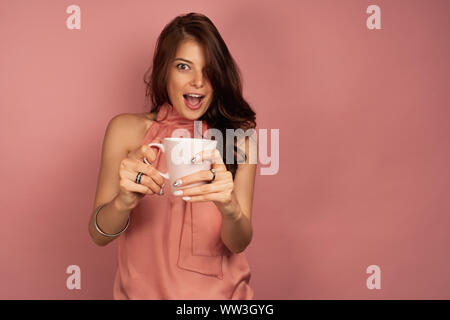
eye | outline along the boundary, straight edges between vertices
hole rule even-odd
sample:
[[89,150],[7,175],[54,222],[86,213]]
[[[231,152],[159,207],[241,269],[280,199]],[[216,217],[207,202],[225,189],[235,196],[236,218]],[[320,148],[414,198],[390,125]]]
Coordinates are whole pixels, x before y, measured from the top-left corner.
[[[177,69],[180,69],[179,66],[183,66],[190,67],[186,64],[180,63],[181,64],[177,64],[176,68],[177,66]],[[182,70],[186,70],[188,69],[182,68]]]

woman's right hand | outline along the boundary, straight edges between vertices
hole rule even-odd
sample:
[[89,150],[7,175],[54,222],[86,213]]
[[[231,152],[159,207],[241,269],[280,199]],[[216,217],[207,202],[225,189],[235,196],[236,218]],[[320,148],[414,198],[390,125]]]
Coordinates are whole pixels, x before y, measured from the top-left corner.
[[[152,163],[156,158],[157,152],[154,148],[150,147],[146,144],[145,144],[130,152],[127,157],[122,160],[120,164],[119,174],[120,178],[120,190],[117,197],[124,207],[131,209],[133,209],[145,195],[163,195],[164,179],[152,165],[147,165],[143,160],[145,156]],[[135,182],[138,172],[144,173],[141,177],[140,184]],[[162,142],[159,140],[154,140],[151,142]]]

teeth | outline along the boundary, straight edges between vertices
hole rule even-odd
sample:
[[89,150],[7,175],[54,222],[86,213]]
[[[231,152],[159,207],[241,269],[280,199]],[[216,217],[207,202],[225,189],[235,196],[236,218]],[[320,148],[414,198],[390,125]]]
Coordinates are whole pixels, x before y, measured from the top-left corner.
[[202,97],[202,95],[190,94],[186,94],[189,96],[193,97],[198,98]]

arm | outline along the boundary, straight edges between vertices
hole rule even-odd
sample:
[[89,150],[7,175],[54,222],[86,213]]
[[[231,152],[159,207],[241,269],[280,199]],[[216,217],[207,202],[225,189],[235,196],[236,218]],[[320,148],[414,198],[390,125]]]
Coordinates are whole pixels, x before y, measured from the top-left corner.
[[[113,197],[115,198],[111,201],[100,210],[97,216],[97,224],[100,229],[104,232],[108,234],[114,234],[119,232],[124,229],[128,221],[131,210],[123,207],[117,197]],[[93,240],[97,245],[101,246],[105,246],[117,237],[107,237],[99,233],[96,229],[94,223],[95,216],[95,212],[100,205],[94,210],[91,216],[89,223],[89,232]]]
[[221,234],[222,240],[225,244],[232,252],[237,253],[244,251],[251,241],[253,233],[251,222],[252,203],[254,190],[254,184],[256,172],[256,164],[249,163],[249,142],[248,137],[246,137],[245,144],[245,153],[247,157],[246,162],[242,164],[238,164],[238,168],[235,175],[234,182],[234,188],[232,192],[232,202],[234,202],[235,213],[230,215],[223,214],[222,227],[222,232]]
[[107,237],[99,233],[96,229],[94,223],[95,213],[98,207],[103,204],[109,202],[99,212],[97,218],[97,223],[100,229],[105,233],[112,234],[120,232],[126,225],[131,209],[124,207],[117,197],[119,190],[119,168],[121,160],[127,156],[127,144],[130,134],[128,129],[130,121],[134,121],[131,115],[123,114],[114,117],[109,123],[107,127],[103,143],[101,161],[93,212],[91,214],[88,227],[89,233],[94,243],[103,247],[118,237]]

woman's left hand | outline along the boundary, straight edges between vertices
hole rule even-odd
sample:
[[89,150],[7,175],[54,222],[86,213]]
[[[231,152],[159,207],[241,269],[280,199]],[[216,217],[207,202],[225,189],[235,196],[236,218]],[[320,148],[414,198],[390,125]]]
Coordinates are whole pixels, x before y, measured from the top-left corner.
[[[175,191],[173,195],[182,196],[184,201],[191,202],[213,201],[223,215],[232,216],[238,214],[238,204],[233,191],[234,187],[234,184],[231,172],[226,169],[226,167],[218,150],[214,149],[215,150],[205,150],[197,154],[193,159],[193,163],[200,163],[203,161],[210,161],[212,164],[212,169],[215,169],[215,179],[210,183],[200,185]],[[211,170],[202,170],[183,177],[174,182],[174,186],[178,187],[187,185],[198,182],[205,181],[209,182],[213,177]],[[181,184],[176,184],[177,182],[181,182]]]

